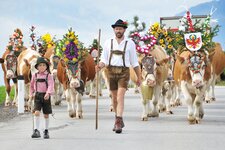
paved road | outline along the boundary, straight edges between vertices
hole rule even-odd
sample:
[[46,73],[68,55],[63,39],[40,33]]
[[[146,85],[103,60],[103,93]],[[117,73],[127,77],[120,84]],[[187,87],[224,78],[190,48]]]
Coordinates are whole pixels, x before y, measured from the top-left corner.
[[103,97],[99,97],[99,126],[98,130],[95,130],[95,100],[92,100],[85,96],[83,102],[83,112],[84,117],[82,120],[74,119],[70,119],[66,111],[66,106],[64,102],[62,106],[53,107],[56,119],[50,117],[50,133],[51,139],[31,139],[32,127],[32,118],[30,114],[24,114],[9,121],[4,123],[0,122],[0,150],[81,150],[151,150],[214,150],[224,150],[225,144],[225,88],[220,87],[216,87],[217,101],[209,104],[204,104],[205,110],[205,116],[200,125],[189,125],[186,119],[187,109],[185,105],[173,109],[175,115],[167,115],[164,113],[160,114],[160,118],[151,118],[146,122],[141,121],[140,118],[142,109],[138,94],[134,94],[133,89],[129,90],[126,96],[124,120],[126,125],[122,134],[115,134],[112,130],[114,119],[114,114],[108,110],[109,101],[105,90]]

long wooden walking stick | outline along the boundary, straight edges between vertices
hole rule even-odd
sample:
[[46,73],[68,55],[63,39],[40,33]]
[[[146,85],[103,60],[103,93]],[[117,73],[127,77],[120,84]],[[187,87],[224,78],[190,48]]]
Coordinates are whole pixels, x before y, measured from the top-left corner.
[[[95,128],[97,131],[98,127],[98,103],[99,89],[99,70],[96,74],[96,89],[97,87],[96,96],[96,124]],[[98,50],[97,61],[97,65],[99,65],[99,61],[100,49],[100,43],[101,29],[99,29],[98,42]]]

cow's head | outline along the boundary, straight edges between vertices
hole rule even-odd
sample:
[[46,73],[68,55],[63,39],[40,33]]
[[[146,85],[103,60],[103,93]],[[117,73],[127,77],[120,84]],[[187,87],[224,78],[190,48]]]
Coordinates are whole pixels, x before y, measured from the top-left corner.
[[52,55],[50,58],[51,66],[50,65],[50,70],[52,74],[54,79],[57,77],[57,67],[60,60],[60,57],[56,55]]
[[142,69],[142,78],[144,79],[144,83],[147,84],[147,85],[152,87],[156,85],[156,80],[159,69],[160,66],[163,65],[168,62],[168,58],[166,58],[160,61],[156,61],[154,57],[152,56],[146,56],[142,59],[141,63]]
[[16,55],[10,54],[8,54],[5,58],[4,65],[5,63],[6,73],[6,78],[11,79],[16,77],[17,63],[17,59]]
[[214,53],[206,54],[208,53],[200,52],[190,52],[190,54],[185,60],[185,58],[178,55],[177,56],[178,60],[183,64],[185,63],[188,70],[190,74],[192,81],[192,86],[196,87],[197,88],[201,88],[204,84],[204,78],[207,65],[211,63],[210,62]]
[[66,73],[68,77],[69,81],[69,84],[70,88],[75,88],[79,93],[83,94],[84,90],[84,84],[82,80],[81,79],[81,73],[80,64],[79,62],[69,61],[68,61],[65,66],[66,66]]

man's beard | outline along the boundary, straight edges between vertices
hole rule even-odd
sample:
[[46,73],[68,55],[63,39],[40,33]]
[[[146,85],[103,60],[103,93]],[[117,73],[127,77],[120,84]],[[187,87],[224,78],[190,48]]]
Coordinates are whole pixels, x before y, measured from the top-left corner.
[[117,34],[116,32],[116,37],[120,39],[121,38],[122,38],[124,34],[119,32]]

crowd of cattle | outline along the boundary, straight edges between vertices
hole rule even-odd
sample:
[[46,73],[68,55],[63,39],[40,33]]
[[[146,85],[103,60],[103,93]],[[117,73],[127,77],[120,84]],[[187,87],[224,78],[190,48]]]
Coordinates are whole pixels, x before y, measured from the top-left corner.
[[[203,101],[210,102],[211,100],[215,100],[214,88],[217,77],[222,73],[225,66],[225,55],[220,44],[216,43],[214,50],[210,52],[202,51],[193,52],[189,51],[178,51],[172,56],[168,57],[165,51],[162,47],[156,45],[154,49],[150,51],[150,55],[138,55],[139,64],[141,68],[142,82],[140,90],[142,98],[143,112],[141,117],[143,121],[148,120],[148,117],[158,117],[160,112],[166,111],[167,114],[173,114],[171,106],[176,106],[181,104],[181,96],[183,94],[182,101],[187,103],[188,110],[188,114],[187,116],[189,123],[194,124],[200,122],[204,115]],[[52,104],[56,105],[60,104],[63,94],[67,102],[69,116],[72,117],[82,118],[82,96],[91,84],[90,97],[95,97],[96,92],[95,79],[95,64],[94,60],[90,54],[80,63],[66,63],[60,58],[54,54],[54,47],[52,47],[47,49],[44,57],[50,60],[50,69],[55,81],[55,93],[51,98]],[[7,49],[0,60],[4,74],[4,81],[6,89],[6,93],[5,106],[9,106],[11,102],[9,95],[11,90],[10,80],[12,80],[17,88],[17,86],[17,76],[23,76],[25,84],[25,109],[29,111],[32,101],[29,97],[29,83],[31,79],[31,75],[37,72],[35,65],[37,58],[42,55],[32,49],[24,49],[17,58],[13,53]],[[130,76],[132,81],[135,82],[137,78],[132,68],[130,68]],[[106,78],[107,74],[106,70],[102,70],[101,74],[105,82],[104,82],[108,87],[108,82]],[[17,105],[17,89],[15,87],[15,96],[12,105]],[[101,95],[101,85],[100,90]],[[210,91],[210,86],[212,87]]]

